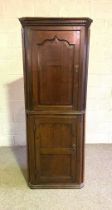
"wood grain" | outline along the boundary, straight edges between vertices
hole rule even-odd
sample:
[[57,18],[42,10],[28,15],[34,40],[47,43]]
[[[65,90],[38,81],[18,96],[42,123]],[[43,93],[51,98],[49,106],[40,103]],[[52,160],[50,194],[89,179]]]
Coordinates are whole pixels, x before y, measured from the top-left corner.
[[39,188],[80,188],[83,186],[84,178],[84,158],[85,124],[86,102],[87,73],[88,63],[89,29],[92,20],[88,18],[19,18],[22,25],[23,45],[24,80],[26,117],[27,127],[27,148],[29,180],[28,181],[29,185],[32,189]]

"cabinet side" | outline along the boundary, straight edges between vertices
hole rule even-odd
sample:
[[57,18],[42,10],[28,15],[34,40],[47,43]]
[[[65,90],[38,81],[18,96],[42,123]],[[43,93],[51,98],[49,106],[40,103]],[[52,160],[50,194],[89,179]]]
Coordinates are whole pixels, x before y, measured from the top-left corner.
[[26,143],[27,147],[26,145],[27,153],[27,167],[28,171],[27,169],[28,173],[27,176],[28,182],[29,182],[31,178],[30,165],[30,157],[29,152],[30,154],[29,149],[29,135],[30,137],[28,130],[32,130],[30,128],[30,123],[28,119],[28,114],[27,116],[26,110],[28,106],[27,93],[27,66],[26,57],[26,53],[25,38],[25,29],[22,25],[21,29],[22,45],[22,50],[23,66],[23,74],[24,86],[24,90],[25,106],[25,116],[26,132]]

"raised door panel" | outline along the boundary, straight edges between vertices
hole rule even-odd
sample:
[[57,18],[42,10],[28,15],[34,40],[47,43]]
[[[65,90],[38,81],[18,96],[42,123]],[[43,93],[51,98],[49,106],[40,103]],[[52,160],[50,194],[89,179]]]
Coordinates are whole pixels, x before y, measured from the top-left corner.
[[61,40],[60,40],[55,36],[53,39],[44,41],[44,43],[38,44],[38,49],[37,47],[38,55],[38,61],[39,69],[38,67],[39,73],[39,95],[38,93],[39,100],[39,104],[42,105],[71,105],[72,103],[73,98],[72,94],[73,86],[73,77],[74,57],[74,51],[75,53],[74,45],[70,45],[67,41]]
[[78,94],[79,76],[78,71],[80,60],[79,62],[80,44],[80,29],[63,31],[62,28],[59,30],[52,30],[52,27],[51,30],[47,31],[46,30],[42,31],[31,29],[26,33],[28,49],[27,55],[29,71],[28,69],[29,79],[28,78],[29,87],[29,108],[32,110],[76,110],[78,105]]
[[42,116],[35,119],[35,123],[36,131],[35,135],[36,155],[36,183],[38,184],[47,183],[75,183],[76,181],[76,150],[77,132],[76,119],[74,116],[73,118],[69,116],[68,117],[54,116],[48,117],[50,116]]
[[84,116],[74,116],[62,115],[64,116],[56,115],[27,115],[27,143],[28,151],[29,185],[32,186],[39,186],[37,187],[44,186],[51,186],[51,184],[57,186],[63,186],[80,185],[83,181],[84,173],[83,175],[84,161]]

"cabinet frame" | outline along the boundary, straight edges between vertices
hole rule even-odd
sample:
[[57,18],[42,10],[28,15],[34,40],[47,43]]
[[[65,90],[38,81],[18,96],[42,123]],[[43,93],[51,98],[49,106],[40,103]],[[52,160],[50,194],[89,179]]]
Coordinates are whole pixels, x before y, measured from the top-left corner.
[[[85,153],[84,155],[85,147],[85,125],[86,103],[86,93],[87,85],[88,65],[89,43],[90,30],[89,28],[92,22],[91,18],[43,18],[28,17],[24,18],[18,18],[22,26],[22,36],[23,58],[24,80],[25,103],[26,121],[27,145],[28,179],[28,184],[32,189],[41,188],[80,188],[84,186],[84,163]],[[62,32],[67,33],[75,32],[73,33],[79,32],[80,36],[80,40],[79,45],[76,46],[78,50],[75,56],[75,70],[77,85],[72,92],[73,99],[72,103],[52,104],[43,103],[39,104],[37,99],[35,102],[35,91],[34,79],[38,74],[32,75],[32,38],[36,39],[35,33],[40,33],[40,40],[38,44],[43,45],[46,39],[42,39],[44,32],[49,34],[57,32],[58,33],[52,37],[46,37],[48,41],[66,41],[69,47],[72,43],[65,37],[57,36]],[[38,132],[41,132],[40,122],[44,122],[47,127],[47,121],[50,121],[52,125],[59,121],[65,123],[67,122],[69,125],[69,118],[72,125],[73,124],[75,128],[76,126],[75,152],[73,152],[73,148],[49,148],[41,148],[40,145],[41,140],[37,141]],[[60,153],[60,159],[63,154],[67,154],[72,156],[73,162],[72,166],[68,166],[72,168],[72,178],[70,178],[69,172],[66,171],[65,176],[62,174],[65,169],[63,164],[63,171],[59,168],[58,174],[53,178],[49,176],[49,178],[47,177],[54,169],[52,166],[51,169],[47,168],[46,171],[44,170],[45,162],[50,157],[41,160],[40,154],[49,156],[49,153],[57,155]],[[43,165],[43,171],[40,176],[41,169],[39,172],[40,164]],[[64,127],[60,132],[58,130],[58,134],[64,136],[63,131]],[[71,140],[72,135],[67,127],[68,133]],[[67,163],[67,159],[61,158]],[[50,133],[54,132],[51,128]],[[32,37],[32,31],[35,34]],[[39,82],[36,79],[35,84]],[[68,174],[68,181],[67,178],[67,172]],[[59,135],[57,139],[61,137]],[[58,157],[56,156],[54,159]]]

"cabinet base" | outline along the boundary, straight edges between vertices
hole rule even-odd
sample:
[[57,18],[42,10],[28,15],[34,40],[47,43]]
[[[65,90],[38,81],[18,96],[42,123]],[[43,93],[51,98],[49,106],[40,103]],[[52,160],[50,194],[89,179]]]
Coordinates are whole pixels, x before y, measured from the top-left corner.
[[37,185],[33,185],[30,183],[28,184],[31,189],[82,189],[80,188],[84,187],[84,183],[78,184],[63,184],[65,185],[61,184],[47,184],[41,185],[43,184]]

